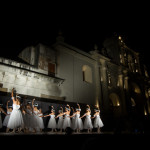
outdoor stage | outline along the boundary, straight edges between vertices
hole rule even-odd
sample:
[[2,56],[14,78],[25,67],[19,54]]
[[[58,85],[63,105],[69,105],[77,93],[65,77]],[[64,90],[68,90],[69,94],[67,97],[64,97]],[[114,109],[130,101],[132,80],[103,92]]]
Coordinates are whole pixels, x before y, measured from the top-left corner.
[[136,134],[132,134],[126,133],[118,134],[111,132],[103,132],[98,134],[96,133],[91,133],[83,132],[78,134],[76,133],[66,134],[65,132],[61,133],[57,132],[57,133],[46,132],[40,133],[7,133],[1,132],[0,135],[0,139],[1,143],[5,142],[5,146],[11,147],[12,149],[14,144],[18,147],[28,149],[32,148],[31,147],[35,149],[39,148],[43,150],[46,149],[54,150],[59,149],[63,150],[64,148],[67,150],[74,150],[72,149],[81,150],[96,150],[104,148],[106,149],[108,148],[119,149],[126,148],[124,149],[135,148],[144,148],[144,147],[149,145],[150,134],[142,134],[138,133]]

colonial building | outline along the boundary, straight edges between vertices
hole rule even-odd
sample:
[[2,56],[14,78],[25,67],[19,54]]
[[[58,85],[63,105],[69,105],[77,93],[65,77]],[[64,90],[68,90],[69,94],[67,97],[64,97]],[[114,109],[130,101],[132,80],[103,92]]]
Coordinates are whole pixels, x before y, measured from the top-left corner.
[[68,103],[74,106],[79,102],[84,108],[84,105],[89,104],[93,107],[96,105],[100,105],[101,112],[101,116],[104,122],[106,129],[112,129],[117,125],[117,121],[121,119],[130,120],[136,116],[140,119],[133,122],[139,122],[143,119],[144,115],[149,116],[150,114],[150,85],[148,72],[140,60],[139,54],[126,46],[120,36],[106,39],[103,44],[103,49],[99,51],[97,46],[95,45],[94,49],[88,53],[81,50],[64,42],[63,37],[59,36],[55,44],[50,47],[42,44],[25,48],[18,56],[23,62],[17,61],[4,58],[0,58],[0,92],[1,90],[0,102],[5,105],[12,88],[15,87],[17,91],[22,97],[27,96],[27,100],[31,100],[34,96],[44,111],[48,111],[47,103],[53,103],[57,108],[61,105]]

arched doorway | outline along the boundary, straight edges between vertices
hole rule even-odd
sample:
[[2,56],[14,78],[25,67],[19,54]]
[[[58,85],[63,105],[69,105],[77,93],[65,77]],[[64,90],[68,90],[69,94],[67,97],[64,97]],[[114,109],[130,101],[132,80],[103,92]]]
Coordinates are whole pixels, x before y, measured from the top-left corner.
[[113,116],[116,117],[120,116],[121,110],[120,104],[120,100],[119,96],[115,93],[111,93],[109,96],[110,107],[111,109],[111,113],[113,113]]
[[120,132],[122,130],[123,126],[121,116],[121,110],[120,97],[115,93],[111,93],[109,96],[110,107],[111,117],[111,123],[110,123],[115,133],[116,132]]

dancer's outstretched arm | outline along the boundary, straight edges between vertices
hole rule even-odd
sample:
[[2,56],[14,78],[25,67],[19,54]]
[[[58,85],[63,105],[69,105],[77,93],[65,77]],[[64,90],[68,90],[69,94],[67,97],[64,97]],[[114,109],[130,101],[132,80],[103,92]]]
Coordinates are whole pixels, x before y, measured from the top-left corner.
[[50,112],[50,114],[43,116],[46,117],[51,115],[51,114]]
[[58,115],[54,118],[58,118],[59,116],[63,116],[65,114],[62,113]]
[[71,116],[67,116],[71,118],[75,116],[77,114],[75,113]]
[[6,116],[8,114],[3,110],[5,109],[1,108],[2,114],[3,112]]
[[81,117],[79,118],[82,118],[86,116],[86,114],[85,114]]

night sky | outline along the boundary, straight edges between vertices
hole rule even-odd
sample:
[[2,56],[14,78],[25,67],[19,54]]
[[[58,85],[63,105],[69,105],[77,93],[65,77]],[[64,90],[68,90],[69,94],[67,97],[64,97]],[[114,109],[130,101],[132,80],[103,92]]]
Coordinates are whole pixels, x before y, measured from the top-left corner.
[[136,51],[140,53],[143,60],[146,65],[150,70],[149,59],[149,50],[150,32],[149,13],[147,8],[146,10],[146,3],[143,7],[140,2],[138,6],[135,4],[131,6],[126,4],[124,9],[121,4],[118,6],[105,5],[104,9],[102,4],[96,7],[89,7],[81,6],[78,10],[77,6],[76,8],[68,7],[67,11],[66,8],[54,7],[56,8],[53,12],[45,8],[44,13],[41,9],[41,12],[33,9],[32,14],[26,7],[23,11],[21,7],[18,11],[13,10],[6,14],[6,13],[1,14],[0,41],[0,56],[12,58],[16,57],[21,50],[27,46],[34,45],[38,44],[40,42],[49,46],[54,43],[57,36],[59,30],[63,31],[63,35],[65,38],[65,42],[83,50],[88,52],[93,49],[95,43],[97,44],[100,50],[102,47],[102,43],[105,38],[114,34],[121,35],[123,39],[127,46]]

